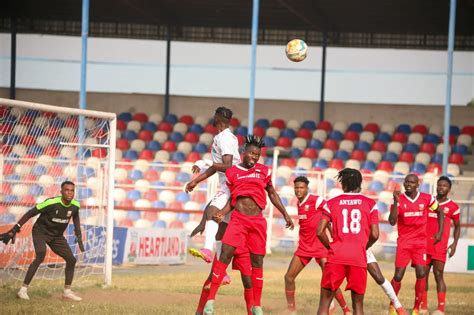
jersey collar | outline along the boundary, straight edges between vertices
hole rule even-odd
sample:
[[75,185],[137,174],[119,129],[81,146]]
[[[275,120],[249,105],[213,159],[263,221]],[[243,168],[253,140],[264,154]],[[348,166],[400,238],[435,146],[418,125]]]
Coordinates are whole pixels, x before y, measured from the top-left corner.
[[450,202],[451,202],[451,198],[450,200],[449,198],[445,201],[437,204],[441,206],[442,205],[444,205]]
[[405,192],[404,194],[407,199],[412,203],[416,202],[420,195],[420,193],[418,190],[417,194],[414,199],[411,199]]
[[253,169],[257,164],[254,165],[254,166],[249,169],[247,169],[243,167],[238,164],[235,165],[235,166],[240,169],[245,171],[249,171]]
[[311,194],[309,193],[308,192],[305,198],[304,198],[302,202],[298,202],[298,206],[299,206],[305,203],[308,199]]

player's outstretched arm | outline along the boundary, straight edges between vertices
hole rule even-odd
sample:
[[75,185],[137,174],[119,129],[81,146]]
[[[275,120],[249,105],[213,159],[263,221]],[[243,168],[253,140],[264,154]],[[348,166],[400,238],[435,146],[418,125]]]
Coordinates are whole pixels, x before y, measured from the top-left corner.
[[328,249],[330,249],[330,244],[329,239],[327,235],[326,230],[329,224],[328,218],[324,217],[320,220],[317,230],[317,235],[322,244]]
[[85,250],[84,245],[82,239],[82,233],[80,223],[80,218],[78,210],[73,216],[73,220],[75,231],[76,241],[78,244],[79,248],[83,253]]
[[444,230],[444,214],[442,208],[437,205],[437,208],[434,210],[437,214],[438,231],[435,235],[435,239],[434,244],[435,244],[441,241],[443,232]]
[[267,185],[266,190],[268,194],[269,198],[271,202],[279,211],[283,216],[286,222],[286,228],[288,228],[292,230],[294,229],[294,224],[291,218],[288,214],[284,206],[281,201],[280,197],[279,196],[272,185]]
[[229,199],[223,209],[219,210],[218,212],[214,214],[212,219],[216,222],[219,223],[223,220],[225,215],[226,215],[232,210],[231,203],[231,199]]
[[393,193],[393,203],[390,209],[389,222],[392,226],[396,225],[398,216],[398,207],[399,197],[401,193],[399,190],[395,190]]
[[223,163],[211,163],[213,164],[209,167],[217,171],[225,173],[228,168],[232,167],[233,155],[229,154],[226,154],[222,156],[222,159]]
[[454,220],[453,242],[448,248],[449,257],[451,257],[455,254],[458,241],[460,237],[461,226],[459,220]]
[[215,174],[216,172],[213,168],[209,167],[204,173],[202,173],[194,179],[187,183],[185,187],[185,192],[190,193],[188,192],[192,192],[197,185],[209,177]]
[[3,244],[8,244],[11,240],[13,245],[14,244],[16,235],[20,230],[23,225],[31,218],[35,216],[40,213],[38,209],[36,207],[31,209],[23,215],[15,226],[6,233],[1,235],[1,241],[5,243]]
[[369,240],[367,244],[366,249],[370,248],[378,239],[379,237],[379,225],[377,224],[372,224],[371,223],[370,228]]

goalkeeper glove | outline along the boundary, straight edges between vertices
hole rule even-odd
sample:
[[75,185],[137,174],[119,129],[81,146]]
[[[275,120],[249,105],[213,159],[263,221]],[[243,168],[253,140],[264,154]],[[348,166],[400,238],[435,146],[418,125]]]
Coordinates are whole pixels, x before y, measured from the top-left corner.
[[15,243],[16,233],[20,231],[21,226],[18,224],[16,224],[11,230],[6,233],[0,235],[1,242],[2,240],[4,244],[7,245],[10,241],[11,240],[13,245]]
[[86,251],[85,250],[84,245],[82,241],[82,235],[81,231],[77,231],[75,232],[76,236],[76,243],[78,244],[79,248],[81,251],[82,252]]

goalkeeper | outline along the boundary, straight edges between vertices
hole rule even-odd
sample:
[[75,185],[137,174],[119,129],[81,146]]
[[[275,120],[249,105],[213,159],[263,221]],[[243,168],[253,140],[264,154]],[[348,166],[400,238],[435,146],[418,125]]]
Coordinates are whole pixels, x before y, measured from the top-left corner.
[[81,252],[84,252],[80,224],[79,211],[80,205],[78,201],[74,199],[75,191],[75,184],[70,181],[66,181],[61,184],[61,196],[46,199],[44,202],[40,203],[23,215],[16,225],[8,232],[0,235],[0,240],[7,244],[11,241],[14,243],[16,234],[29,219],[40,214],[33,227],[32,232],[32,236],[36,257],[29,267],[22,286],[16,295],[21,299],[30,300],[26,290],[38,268],[45,258],[46,252],[46,245],[48,245],[53,252],[64,259],[66,263],[65,274],[65,284],[63,298],[75,301],[83,300],[71,291],[71,286],[74,274],[76,260],[66,239],[63,234],[67,227],[72,216],[77,240]]

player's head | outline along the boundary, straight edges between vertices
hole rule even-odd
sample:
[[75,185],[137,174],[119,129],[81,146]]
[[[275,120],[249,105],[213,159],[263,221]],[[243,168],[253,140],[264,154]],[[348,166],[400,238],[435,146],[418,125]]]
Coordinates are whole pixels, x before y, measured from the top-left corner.
[[62,199],[67,202],[71,202],[74,197],[75,193],[75,185],[73,182],[69,181],[64,181],[61,185],[61,191]]
[[261,149],[265,145],[262,139],[256,136],[252,135],[248,135],[245,140],[243,159],[243,163],[246,167],[250,168],[254,166],[258,161],[260,157]]
[[309,180],[304,176],[298,176],[298,177],[294,179],[294,191],[295,195],[298,199],[302,199],[303,198],[307,195],[308,191]]
[[440,196],[447,196],[450,191],[452,186],[452,182],[450,178],[446,176],[442,176],[438,179],[437,184],[437,195]]
[[336,177],[337,180],[341,183],[343,191],[346,192],[359,192],[361,189],[362,178],[362,174],[356,169],[348,168],[344,168],[346,169],[341,170]]
[[219,130],[219,126],[222,130],[228,127],[232,118],[233,114],[233,112],[229,109],[225,107],[218,107],[215,112],[213,122],[214,126],[218,128]]
[[403,184],[406,192],[409,193],[417,192],[417,191],[419,184],[419,179],[417,175],[415,174],[408,174],[405,178]]

